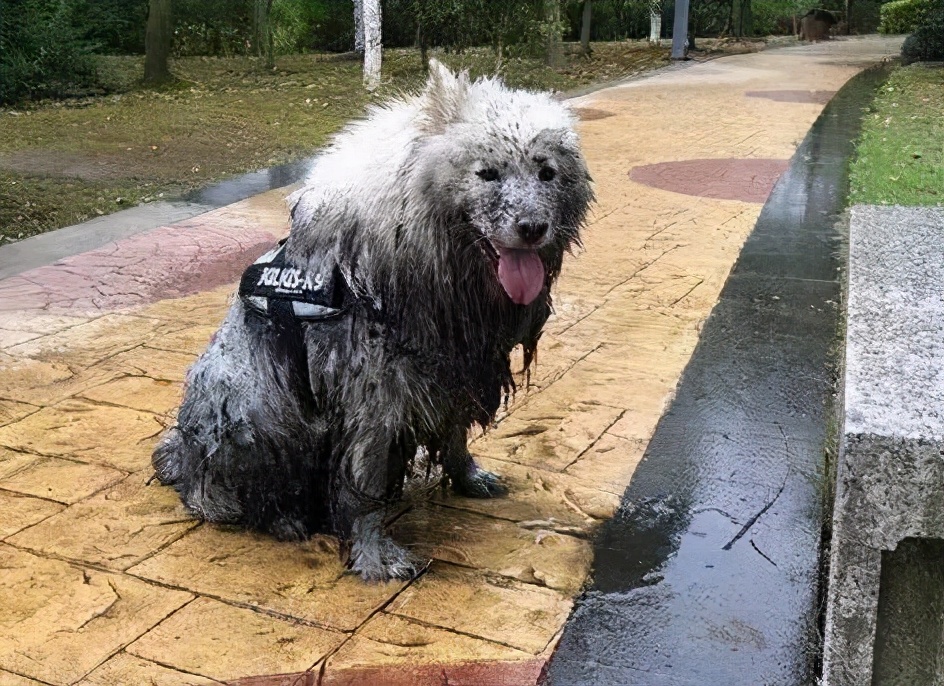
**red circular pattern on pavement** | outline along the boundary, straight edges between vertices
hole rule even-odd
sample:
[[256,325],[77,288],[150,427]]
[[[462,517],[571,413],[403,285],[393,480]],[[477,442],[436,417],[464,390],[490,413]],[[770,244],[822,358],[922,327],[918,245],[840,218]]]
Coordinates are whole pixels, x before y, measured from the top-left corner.
[[779,102],[824,104],[828,103],[837,91],[819,90],[766,90],[764,91],[749,91],[745,92],[745,97],[763,98]]
[[779,177],[789,166],[789,160],[771,159],[749,159],[727,158],[723,159],[700,159],[661,163],[634,167],[628,174],[631,180],[652,187],[693,196],[759,203],[764,203]]

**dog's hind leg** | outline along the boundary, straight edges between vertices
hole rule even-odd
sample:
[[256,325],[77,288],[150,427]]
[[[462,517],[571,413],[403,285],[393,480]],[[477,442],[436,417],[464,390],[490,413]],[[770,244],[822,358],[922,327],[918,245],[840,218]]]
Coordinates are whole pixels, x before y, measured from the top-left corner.
[[507,488],[502,484],[499,476],[481,468],[476,464],[467,447],[466,432],[460,428],[455,428],[443,443],[442,456],[443,468],[447,475],[455,492],[466,497],[479,498],[492,498],[507,494]]

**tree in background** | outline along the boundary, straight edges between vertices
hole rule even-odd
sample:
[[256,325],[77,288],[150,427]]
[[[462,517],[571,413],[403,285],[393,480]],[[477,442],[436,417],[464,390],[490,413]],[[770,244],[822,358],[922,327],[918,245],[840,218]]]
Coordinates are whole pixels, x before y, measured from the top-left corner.
[[657,46],[661,45],[662,4],[660,0],[649,0],[650,31],[649,32],[648,42]]
[[581,37],[580,35],[582,53],[588,57],[591,53],[590,41],[591,31],[592,7],[592,0],[583,0],[583,6],[581,28]]
[[363,8],[362,22],[364,41],[364,82],[368,89],[372,90],[380,84],[381,76],[382,50],[382,21],[380,0],[362,0]]
[[270,20],[273,0],[254,0],[253,23],[254,42],[257,56],[264,59],[264,66],[270,70],[275,66],[274,41]]
[[364,11],[363,4],[363,0],[354,0],[354,50],[359,54],[364,54],[364,38],[363,15]]
[[171,82],[174,78],[169,69],[169,59],[173,34],[172,0],[150,0],[149,7],[145,40],[145,55],[144,82],[150,84],[161,84]]
[[544,0],[544,26],[543,28],[546,32],[546,54],[545,61],[548,66],[555,67],[560,66],[562,60],[560,0]]

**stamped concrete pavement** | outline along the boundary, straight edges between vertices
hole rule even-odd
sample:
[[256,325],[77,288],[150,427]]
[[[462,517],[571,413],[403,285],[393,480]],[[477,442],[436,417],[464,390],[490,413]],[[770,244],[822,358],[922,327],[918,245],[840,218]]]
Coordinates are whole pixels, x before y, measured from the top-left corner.
[[861,38],[731,57],[666,72],[574,99],[598,199],[581,254],[567,263],[555,295],[557,311],[547,328],[529,390],[521,390],[494,430],[473,438],[472,451],[510,482],[508,498],[480,502],[438,493],[409,505],[393,524],[397,538],[433,560],[428,572],[411,582],[367,585],[343,573],[335,540],[321,536],[299,546],[191,520],[170,490],[150,483],[149,454],[160,432],[172,420],[185,372],[219,323],[242,267],[288,229],[282,191],[274,191],[0,280],[0,606],[0,685],[43,684],[404,684],[527,684],[536,682],[593,563],[589,539],[597,523],[611,516],[672,392],[765,197],[828,96],[857,71],[898,51],[893,40]]

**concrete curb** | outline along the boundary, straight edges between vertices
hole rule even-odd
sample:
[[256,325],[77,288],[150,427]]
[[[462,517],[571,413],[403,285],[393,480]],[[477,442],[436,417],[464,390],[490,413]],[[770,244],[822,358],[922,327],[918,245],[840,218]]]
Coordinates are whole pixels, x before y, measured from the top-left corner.
[[944,247],[939,240],[944,228],[944,209],[858,206],[851,211],[848,309],[843,423],[838,470],[826,631],[825,684],[836,686],[939,683],[942,677],[941,637],[944,626],[944,510],[941,506],[944,486],[944,390],[940,376],[944,361],[944,312],[940,285],[944,280]]

